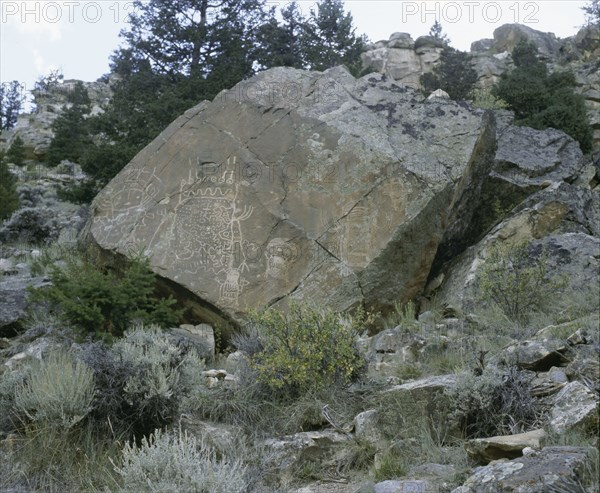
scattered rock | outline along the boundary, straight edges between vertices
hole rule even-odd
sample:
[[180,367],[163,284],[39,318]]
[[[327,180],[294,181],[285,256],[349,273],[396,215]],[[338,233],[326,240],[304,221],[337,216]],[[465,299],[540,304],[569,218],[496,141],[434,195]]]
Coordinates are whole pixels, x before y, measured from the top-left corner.
[[284,473],[291,473],[290,468],[297,468],[308,462],[312,462],[324,460],[332,451],[334,447],[345,444],[350,438],[346,435],[330,430],[322,430],[324,431],[307,432],[303,432],[279,438],[274,438],[266,440],[264,444],[270,454],[272,466],[277,468]]
[[374,485],[373,493],[416,493],[432,491],[432,485],[426,480],[414,479],[408,479],[404,480],[388,480],[380,482]]
[[541,429],[514,435],[474,439],[470,440],[465,443],[465,449],[471,458],[480,463],[486,464],[492,461],[504,458],[509,459],[513,459],[522,456],[523,448],[528,447],[535,449],[540,449],[546,436],[545,430]]
[[235,426],[199,420],[190,415],[184,414],[179,421],[182,430],[189,432],[190,434],[206,441],[213,446],[221,453],[228,454],[235,450],[239,442],[243,436],[243,431]]
[[562,433],[570,429],[576,428],[582,430],[589,429],[596,430],[598,425],[599,409],[599,400],[598,395],[583,384],[579,382],[570,382],[554,397],[550,420],[550,425],[555,432]]
[[437,99],[442,99],[449,100],[450,98],[449,94],[441,89],[437,89],[430,94],[427,99],[429,101]]
[[377,410],[367,410],[357,415],[354,419],[354,434],[357,439],[363,440],[374,443],[380,441],[383,437],[378,428],[378,414]]
[[177,328],[170,329],[170,332],[175,335],[182,337],[193,345],[201,358],[206,358],[210,359],[214,357],[215,351],[215,340],[213,328],[208,324],[202,324],[196,325],[184,324]]
[[566,364],[568,360],[566,355],[568,347],[564,341],[553,339],[555,340],[535,341],[525,341],[513,344],[504,349],[494,358],[493,362],[499,362],[504,361],[509,364],[516,364],[519,368],[536,371],[546,371],[555,366],[562,366]]
[[27,306],[27,302],[29,295],[28,287],[33,287],[37,288],[46,285],[47,281],[43,278],[37,277],[30,277],[28,273],[26,273],[0,278],[0,336],[15,336],[21,329],[21,322],[26,315]]
[[[411,433],[418,434],[424,416],[434,413],[441,415],[442,422],[444,416],[449,410],[449,403],[445,395],[445,391],[453,387],[457,381],[457,374],[446,375],[429,377],[394,386],[382,393],[383,398],[389,401],[389,406],[397,406],[398,410],[403,422],[399,424],[407,435]],[[459,430],[448,429],[448,434],[452,436],[460,436]]]

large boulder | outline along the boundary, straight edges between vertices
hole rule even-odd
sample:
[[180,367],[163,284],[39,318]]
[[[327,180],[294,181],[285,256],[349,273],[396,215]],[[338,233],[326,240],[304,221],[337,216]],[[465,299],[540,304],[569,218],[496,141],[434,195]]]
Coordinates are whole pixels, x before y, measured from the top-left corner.
[[510,53],[521,40],[532,42],[538,47],[538,52],[543,56],[549,59],[557,55],[560,48],[560,42],[553,33],[545,33],[531,28],[522,24],[506,24],[496,28],[493,34],[495,39],[491,49],[497,53],[508,51]]
[[145,148],[94,200],[86,237],[104,251],[125,255],[143,249],[149,256],[154,272],[198,298],[194,305],[197,317],[210,323],[241,319],[248,309],[263,305],[284,306],[290,298],[324,304],[338,311],[362,302],[381,308],[414,298],[422,290],[454,204],[463,203],[464,182],[481,167],[488,168],[495,148],[495,124],[490,114],[450,101],[425,102],[415,93],[375,73],[356,80],[342,66],[322,73],[285,68],[270,69],[187,111]]
[[593,467],[593,449],[582,447],[546,447],[539,452],[509,461],[496,461],[486,466],[476,468],[473,475],[468,478],[463,486],[455,489],[451,493],[507,493],[511,492],[534,493],[585,491],[579,484],[586,467]]

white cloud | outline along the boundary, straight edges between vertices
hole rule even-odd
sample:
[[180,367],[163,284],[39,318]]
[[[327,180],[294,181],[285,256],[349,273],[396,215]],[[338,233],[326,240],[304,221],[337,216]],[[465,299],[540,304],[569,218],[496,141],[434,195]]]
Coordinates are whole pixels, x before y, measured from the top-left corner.
[[41,75],[46,75],[51,71],[57,68],[53,63],[47,63],[45,59],[38,49],[33,49],[33,59],[36,72]]
[[35,1],[4,1],[2,6],[1,19],[3,24],[14,27],[20,33],[34,38],[52,42],[62,39],[65,17],[65,13],[61,2]]

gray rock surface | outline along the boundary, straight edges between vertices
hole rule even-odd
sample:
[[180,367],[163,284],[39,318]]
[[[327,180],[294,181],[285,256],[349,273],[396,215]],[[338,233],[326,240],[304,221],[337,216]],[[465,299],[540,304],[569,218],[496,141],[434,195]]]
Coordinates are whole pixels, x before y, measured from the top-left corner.
[[200,317],[205,320],[238,319],[249,308],[265,305],[284,306],[289,299],[323,303],[338,311],[362,302],[382,306],[414,298],[423,288],[452,204],[459,202],[464,189],[456,186],[464,174],[483,164],[493,142],[493,122],[483,113],[451,102],[421,103],[412,92],[375,74],[356,80],[341,67],[321,73],[278,68],[268,70],[220,95],[211,103],[203,102],[178,119],[149,145],[94,199],[87,239],[107,251],[126,254],[133,248],[143,248],[149,254],[154,271],[198,296],[204,304]]
[[599,398],[597,394],[582,383],[575,381],[567,384],[559,393],[554,396],[552,410],[550,420],[550,425],[555,432],[562,433],[570,429],[577,428],[582,431],[586,430],[597,430],[599,419]]
[[577,491],[582,491],[577,485],[591,453],[591,449],[582,447],[546,447],[538,453],[508,461],[497,461],[485,466],[476,468],[474,474],[467,479],[463,486],[456,489],[451,493],[512,493],[517,491],[521,493],[539,493]]
[[448,240],[440,248],[436,265],[444,264],[442,259],[453,259],[444,267],[444,281],[438,292],[439,299],[447,303],[460,305],[466,313],[478,304],[477,285],[481,270],[493,245],[514,245],[524,241],[529,242],[533,258],[545,251],[547,255],[547,271],[556,276],[566,276],[572,289],[585,293],[595,286],[600,275],[600,246],[597,195],[588,188],[557,182],[525,199],[500,223],[475,245],[469,247],[457,256],[452,253],[460,251],[458,238],[454,244]]
[[474,439],[470,440],[465,443],[465,448],[470,457],[480,463],[486,464],[492,461],[500,459],[513,459],[523,455],[523,450],[527,447],[534,449],[540,449],[546,436],[544,429],[540,429],[514,435]]
[[35,277],[31,277],[26,273],[0,278],[0,336],[12,336],[20,330],[21,322],[26,315],[29,295],[28,287],[40,287],[47,283],[43,278]]

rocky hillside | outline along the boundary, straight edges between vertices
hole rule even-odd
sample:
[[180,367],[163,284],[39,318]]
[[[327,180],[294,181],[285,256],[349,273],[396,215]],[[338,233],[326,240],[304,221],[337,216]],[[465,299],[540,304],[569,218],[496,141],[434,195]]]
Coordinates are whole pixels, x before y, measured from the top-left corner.
[[[594,26],[582,28],[575,36],[559,40],[554,34],[537,31],[527,26],[518,24],[506,24],[494,30],[493,39],[483,39],[472,43],[470,53],[473,57],[473,67],[479,76],[477,84],[480,88],[489,88],[498,81],[501,74],[513,67],[510,53],[522,38],[537,44],[539,54],[552,70],[570,69],[576,74],[579,92],[586,98],[591,122],[594,129],[595,150],[600,150],[600,71],[598,65],[600,57],[600,29]],[[405,86],[420,89],[419,78],[424,73],[431,72],[439,58],[442,50],[441,42],[429,36],[421,36],[414,41],[408,33],[393,33],[387,41],[379,41],[367,47],[367,51],[362,56],[364,66],[386,75]]]
[[[178,296],[195,307],[198,320],[239,322],[250,308],[263,305],[285,307],[289,300],[324,303],[338,311],[362,304],[386,313],[399,303],[432,295],[426,282],[445,277],[439,291],[445,299],[466,298],[466,289],[451,290],[466,268],[460,266],[463,253],[498,232],[492,228],[513,228],[502,221],[524,223],[518,234],[504,234],[510,243],[528,239],[546,250],[558,275],[569,268],[582,272],[574,281],[580,287],[598,275],[598,169],[583,157],[575,140],[554,129],[540,131],[512,125],[509,112],[489,112],[445,99],[424,99],[418,92],[374,73],[357,80],[341,67],[318,73],[273,68],[189,110],[147,147],[94,199],[86,240],[106,252],[123,254],[142,248],[150,258],[155,272],[179,287]],[[282,91],[253,93],[255,97],[240,97],[256,87],[276,87]],[[292,100],[282,88],[297,87]]]
[[[442,49],[433,39],[397,34],[370,47],[363,60],[376,71],[355,79],[343,66],[320,72],[274,67],[186,111],[135,157],[86,208],[61,199],[62,183],[73,180],[74,163],[64,162],[53,170],[41,166],[52,122],[66,101],[61,91],[38,95],[39,112],[22,116],[7,140],[22,135],[30,162],[9,168],[18,176],[19,210],[0,225],[0,491],[208,491],[216,493],[600,493],[600,315],[600,155],[583,155],[578,143],[562,131],[515,126],[511,111],[482,109],[434,93],[425,99],[417,87],[420,73],[430,70]],[[522,35],[534,40],[550,64],[567,65],[579,74],[589,105],[597,104],[598,46],[590,29],[566,40],[511,24],[495,31],[494,38],[472,44],[481,86],[487,86],[512,64],[507,54]],[[110,93],[106,85],[86,85],[98,112]]]
[[[20,136],[24,143],[25,149],[25,158],[30,160],[43,161],[53,136],[52,125],[64,109],[68,108],[70,104],[67,100],[68,94],[73,91],[76,84],[80,81],[70,79],[54,85],[45,90],[34,89],[31,94],[35,102],[35,110],[30,113],[19,114],[15,127],[7,131],[0,132],[0,150],[9,148],[16,137]],[[112,94],[109,83],[96,81],[94,82],[83,82],[84,87],[87,91],[91,104],[90,116],[101,113],[110,100]]]

